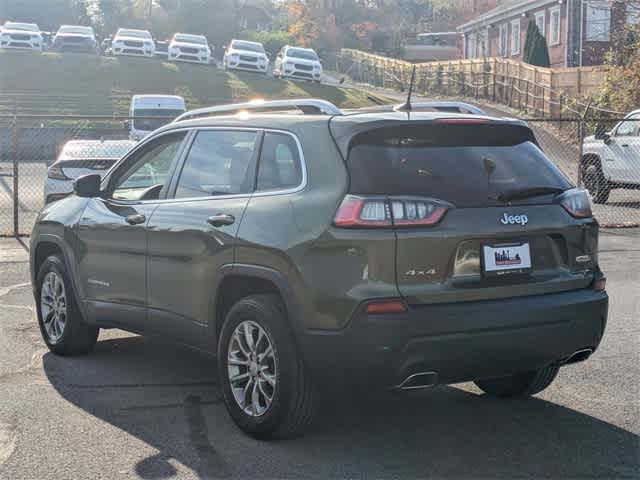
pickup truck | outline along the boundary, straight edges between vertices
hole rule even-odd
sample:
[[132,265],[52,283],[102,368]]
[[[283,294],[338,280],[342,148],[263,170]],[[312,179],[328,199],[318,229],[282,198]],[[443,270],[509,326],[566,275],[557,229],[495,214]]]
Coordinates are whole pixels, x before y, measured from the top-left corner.
[[597,125],[595,135],[584,138],[583,146],[583,154],[580,169],[581,180],[584,186],[590,193],[595,203],[606,203],[612,189],[640,189],[640,109],[631,112],[611,130],[607,131],[601,125]]

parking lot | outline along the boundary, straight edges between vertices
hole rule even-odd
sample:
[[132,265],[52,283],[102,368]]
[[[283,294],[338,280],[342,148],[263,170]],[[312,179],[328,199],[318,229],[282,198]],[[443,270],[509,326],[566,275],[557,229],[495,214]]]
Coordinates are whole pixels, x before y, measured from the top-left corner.
[[0,239],[0,479],[87,478],[441,478],[638,478],[640,469],[640,329],[638,324],[640,277],[640,249],[637,230],[619,230],[601,234],[600,257],[611,299],[608,328],[599,350],[589,361],[563,369],[555,383],[543,393],[529,400],[503,401],[483,396],[471,383],[413,393],[376,395],[361,389],[324,402],[321,417],[308,434],[301,439],[271,443],[257,442],[239,432],[224,409],[212,359],[192,351],[116,331],[102,332],[94,355],[66,359],[48,353],[40,339],[29,282],[26,244],[12,239]]

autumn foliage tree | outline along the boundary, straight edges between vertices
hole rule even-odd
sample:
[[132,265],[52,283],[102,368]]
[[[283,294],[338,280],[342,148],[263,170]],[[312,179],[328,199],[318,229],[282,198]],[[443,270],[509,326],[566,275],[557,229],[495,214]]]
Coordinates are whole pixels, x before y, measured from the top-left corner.
[[625,27],[623,39],[609,54],[607,60],[608,69],[601,97],[598,102],[605,107],[624,112],[640,107],[640,25],[630,26]]

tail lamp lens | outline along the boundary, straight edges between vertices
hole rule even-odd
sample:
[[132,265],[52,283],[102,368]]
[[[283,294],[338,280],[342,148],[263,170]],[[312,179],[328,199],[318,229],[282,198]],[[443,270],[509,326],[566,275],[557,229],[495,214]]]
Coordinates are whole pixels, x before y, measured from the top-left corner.
[[70,178],[66,176],[61,166],[57,165],[53,164],[55,165],[50,166],[47,172],[47,173],[48,178],[59,180],[69,180]]
[[435,200],[419,198],[399,198],[395,197],[381,198],[347,195],[340,206],[334,220],[336,226],[344,228],[380,228],[396,226],[429,226],[437,224],[445,214],[449,207]]
[[592,217],[592,210],[590,197],[586,190],[580,189],[572,189],[562,194],[560,198],[560,203],[567,212],[572,216],[576,218],[587,218]]

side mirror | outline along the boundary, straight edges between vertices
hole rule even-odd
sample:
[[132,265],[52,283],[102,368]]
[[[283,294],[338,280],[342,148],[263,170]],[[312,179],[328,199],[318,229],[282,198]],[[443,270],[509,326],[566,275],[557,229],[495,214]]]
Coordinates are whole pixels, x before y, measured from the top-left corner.
[[123,124],[124,129],[129,130],[131,125],[131,124],[130,120],[125,120],[124,119]]
[[602,123],[598,122],[595,127],[595,134],[594,136],[596,140],[603,140],[606,144],[610,139],[610,134],[606,131],[606,127]]
[[99,196],[100,193],[101,177],[99,174],[89,174],[80,177],[75,180],[73,184],[73,189],[75,194],[80,197],[91,198]]

